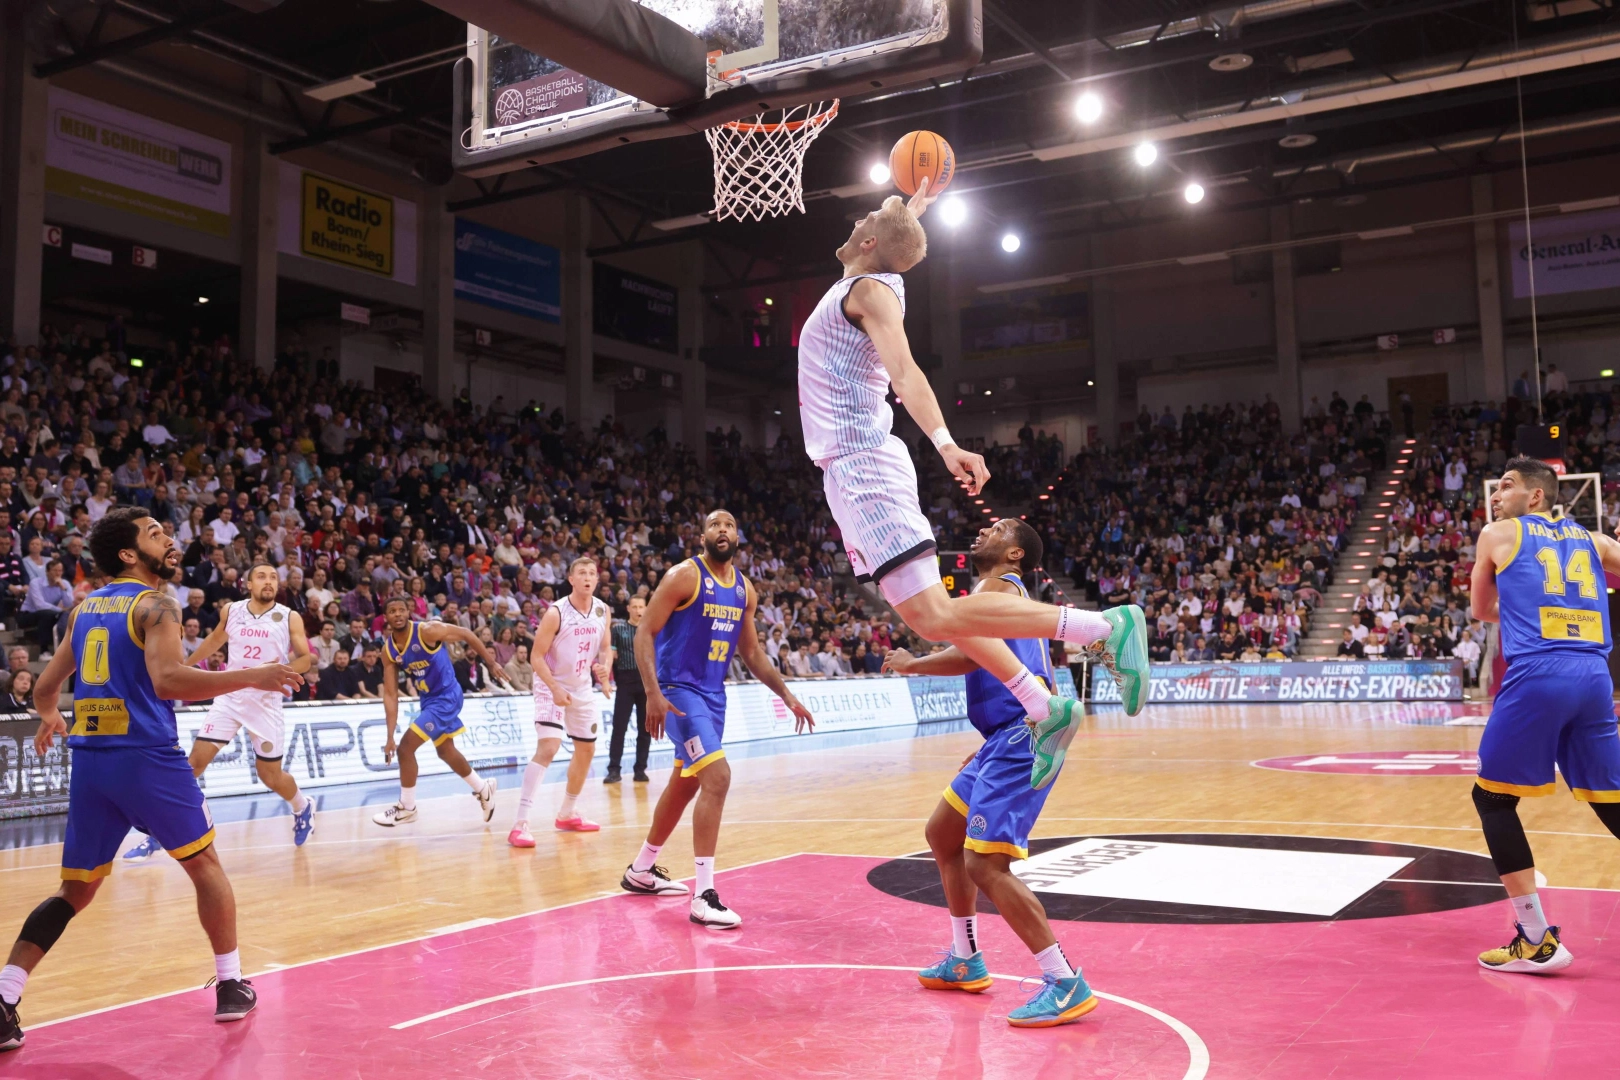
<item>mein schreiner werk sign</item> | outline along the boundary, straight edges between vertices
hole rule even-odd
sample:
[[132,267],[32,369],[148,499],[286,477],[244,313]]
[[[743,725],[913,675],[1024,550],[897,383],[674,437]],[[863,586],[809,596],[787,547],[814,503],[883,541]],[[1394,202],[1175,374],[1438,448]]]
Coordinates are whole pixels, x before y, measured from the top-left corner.
[[231,232],[230,144],[89,98],[52,87],[48,95],[45,183],[46,191],[226,238]]
[[351,186],[314,173],[304,172],[302,185],[300,251],[307,256],[391,277],[394,271],[394,205],[391,197]]

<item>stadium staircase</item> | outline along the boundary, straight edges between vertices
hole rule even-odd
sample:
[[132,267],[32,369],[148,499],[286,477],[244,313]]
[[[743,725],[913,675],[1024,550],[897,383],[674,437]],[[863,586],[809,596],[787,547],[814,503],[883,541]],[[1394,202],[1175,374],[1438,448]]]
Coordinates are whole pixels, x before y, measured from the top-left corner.
[[1416,443],[1404,441],[1399,443],[1395,465],[1372,476],[1360,510],[1350,527],[1347,541],[1333,564],[1332,583],[1323,590],[1324,595],[1308,633],[1301,641],[1296,660],[1321,660],[1335,658],[1344,627],[1350,625],[1354,602],[1362,586],[1376,570],[1379,547],[1384,540],[1396,484],[1404,480]]

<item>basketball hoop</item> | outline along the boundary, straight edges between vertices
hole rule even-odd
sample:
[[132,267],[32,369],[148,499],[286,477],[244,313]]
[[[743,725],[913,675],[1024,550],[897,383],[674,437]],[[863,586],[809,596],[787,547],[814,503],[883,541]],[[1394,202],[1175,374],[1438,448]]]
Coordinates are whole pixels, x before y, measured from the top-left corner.
[[752,119],[726,122],[705,132],[714,154],[715,220],[751,218],[759,222],[766,216],[779,216],[793,209],[804,212],[802,174],[806,150],[839,111],[838,99],[762,113]]

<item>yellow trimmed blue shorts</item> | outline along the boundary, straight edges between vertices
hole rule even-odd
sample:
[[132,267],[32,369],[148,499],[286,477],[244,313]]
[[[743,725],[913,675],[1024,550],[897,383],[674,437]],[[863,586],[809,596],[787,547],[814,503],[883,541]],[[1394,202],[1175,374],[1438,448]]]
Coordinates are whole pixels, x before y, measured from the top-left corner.
[[131,825],[150,835],[177,860],[199,853],[213,841],[214,829],[207,803],[184,751],[177,746],[72,749],[70,761],[69,806],[60,877],[66,880],[94,881],[107,875]]
[[1029,836],[1052,787],[1034,791],[1030,786],[1033,763],[1033,750],[1028,726],[1019,720],[991,733],[975,757],[957,773],[943,794],[944,799],[967,819],[965,846],[969,850],[985,853],[1005,853],[1017,859],[1028,858]]
[[1620,802],[1620,730],[1617,726],[1612,683],[1606,656],[1572,653],[1535,655],[1512,660],[1497,696],[1480,743],[1478,784],[1491,792],[1524,796],[1550,795],[1556,790],[1555,766],[1578,799],[1589,802]]

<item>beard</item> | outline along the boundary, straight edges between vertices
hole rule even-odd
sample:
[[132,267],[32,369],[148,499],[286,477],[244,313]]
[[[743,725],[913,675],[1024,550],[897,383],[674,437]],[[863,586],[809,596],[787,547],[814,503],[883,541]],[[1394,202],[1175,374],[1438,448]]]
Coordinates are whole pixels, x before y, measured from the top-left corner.
[[997,548],[987,545],[970,554],[976,576],[986,576],[993,569],[1004,561],[1005,549]]
[[735,552],[735,545],[728,542],[723,554],[716,544],[705,538],[703,542],[704,553],[709,560],[718,565],[723,565],[729,561]]
[[153,557],[143,551],[137,550],[137,556],[142,565],[150,572],[161,581],[171,581],[178,577],[179,567],[169,565],[166,557]]

